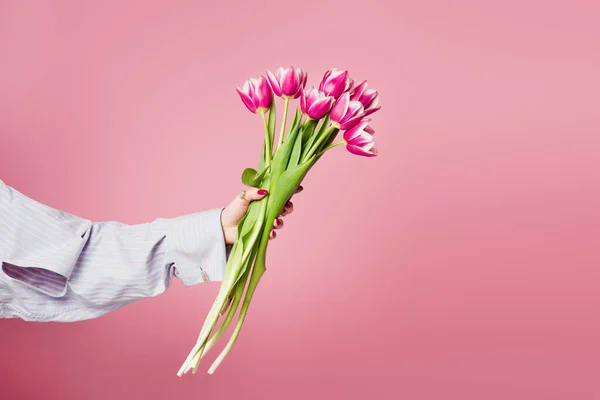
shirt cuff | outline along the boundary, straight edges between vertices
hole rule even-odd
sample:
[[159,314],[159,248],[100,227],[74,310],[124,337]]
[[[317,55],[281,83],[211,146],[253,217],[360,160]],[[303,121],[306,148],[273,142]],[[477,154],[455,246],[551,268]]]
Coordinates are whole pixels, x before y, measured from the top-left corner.
[[44,242],[35,245],[35,255],[10,257],[6,261],[2,261],[0,271],[9,277],[39,292],[52,297],[63,297],[67,291],[67,282],[70,277],[79,256],[89,236],[89,221],[85,220],[83,224],[78,227],[76,233],[59,225],[53,224],[53,234],[59,237],[71,236],[63,245],[58,247],[49,245],[44,246]]
[[221,221],[221,215],[223,208],[218,208],[207,211],[193,213],[169,219],[169,234],[167,238],[169,242],[169,249],[166,256],[169,262],[174,263],[174,275],[180,279],[185,285],[193,285],[203,281],[222,281],[225,273],[225,267],[229,252],[226,246]]

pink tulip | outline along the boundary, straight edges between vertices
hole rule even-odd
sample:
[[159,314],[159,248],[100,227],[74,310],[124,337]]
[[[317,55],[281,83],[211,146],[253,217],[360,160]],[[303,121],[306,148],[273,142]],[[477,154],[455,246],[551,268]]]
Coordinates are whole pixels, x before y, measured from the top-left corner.
[[342,130],[346,130],[351,128],[362,120],[364,116],[364,108],[361,102],[350,100],[350,95],[347,91],[336,102],[331,111],[330,117],[333,125]]
[[339,70],[334,68],[326,72],[320,84],[319,89],[321,91],[328,95],[332,96],[336,99],[340,97],[343,93],[348,91],[352,88],[353,80],[349,76],[347,71],[343,70]]
[[350,100],[356,101],[360,101],[364,108],[364,116],[368,116],[381,108],[379,105],[378,92],[373,89],[367,89],[367,81],[365,80],[355,87],[350,96]]
[[274,75],[271,71],[267,71],[267,77],[274,92],[278,97],[291,98],[296,98],[300,97],[306,83],[307,78],[307,74],[299,68],[290,67],[285,69],[280,66]]
[[314,120],[318,120],[322,118],[331,110],[334,100],[334,98],[326,95],[315,88],[303,91],[300,100],[300,106],[303,113],[310,118]]
[[371,120],[365,119],[350,129],[345,131],[343,135],[347,150],[354,154],[369,157],[377,156],[378,151],[374,146],[373,136],[375,132],[368,124]]
[[254,113],[264,113],[270,108],[273,98],[273,93],[266,78],[264,76],[260,76],[257,80],[253,78],[246,81],[242,87],[236,89],[243,102],[250,111]]

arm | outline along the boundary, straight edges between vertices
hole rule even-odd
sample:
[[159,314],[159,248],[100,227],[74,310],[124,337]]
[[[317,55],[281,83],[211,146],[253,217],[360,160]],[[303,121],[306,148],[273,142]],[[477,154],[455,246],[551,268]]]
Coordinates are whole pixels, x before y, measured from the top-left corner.
[[0,260],[2,264],[2,272],[24,285],[57,300],[67,294],[69,287],[83,302],[96,306],[153,296],[161,293],[170,285],[173,274],[189,286],[203,281],[220,281],[223,276],[227,254],[221,222],[221,208],[172,218],[160,218],[147,224],[129,225],[117,222],[100,222],[96,223],[46,206],[31,199],[0,181]]
[[[97,317],[135,300],[158,295],[168,289],[174,275],[188,285],[206,281],[219,281],[223,279],[225,264],[234,241],[238,223],[247,210],[250,201],[262,199],[266,193],[259,194],[257,189],[248,190],[244,199],[237,196],[227,207],[170,218],[160,218],[147,224],[129,225],[114,221],[96,223],[36,202],[0,181],[0,311],[0,317],[20,317],[27,320],[46,321],[75,321]],[[292,203],[288,202],[282,215],[292,212]],[[275,223],[275,228],[282,228],[283,222],[279,218]]]

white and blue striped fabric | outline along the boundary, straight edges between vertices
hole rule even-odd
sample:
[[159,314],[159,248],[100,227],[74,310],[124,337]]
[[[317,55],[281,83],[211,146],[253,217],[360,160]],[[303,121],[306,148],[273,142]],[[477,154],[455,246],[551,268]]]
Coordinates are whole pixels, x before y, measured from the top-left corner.
[[221,222],[221,208],[170,218],[160,218],[146,224],[128,225],[116,221],[93,222],[47,206],[29,198],[0,180],[0,318],[19,318],[29,321],[51,321],[68,322],[95,318],[137,300],[155,296],[165,291],[170,285],[174,276],[182,280],[185,285],[192,285],[201,282],[222,280],[230,247],[225,245]]

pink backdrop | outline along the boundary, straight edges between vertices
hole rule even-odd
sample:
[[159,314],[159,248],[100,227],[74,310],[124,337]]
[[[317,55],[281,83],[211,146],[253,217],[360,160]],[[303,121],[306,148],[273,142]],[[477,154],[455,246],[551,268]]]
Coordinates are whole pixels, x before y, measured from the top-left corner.
[[355,399],[466,400],[598,399],[600,358],[600,221],[599,136],[600,7],[596,1],[328,1],[177,1],[101,2],[0,0],[0,171],[2,180],[38,201],[96,221],[115,220],[133,224],[227,204],[242,188],[239,177],[243,168],[256,165],[262,138],[261,121],[246,110],[233,89],[247,78],[289,63],[309,70],[309,84],[316,84],[327,67],[345,68],[380,91],[383,108],[373,121],[381,156],[373,160],[351,156],[341,147],[325,157],[305,181],[306,190],[295,198],[296,210],[270,249],[268,270],[256,296],[239,342],[214,376],[206,375],[207,362],[196,376],[175,377],[218,290],[218,283],[184,287],[179,281],[162,296],[138,302],[96,320],[70,324],[0,321],[0,398],[5,399]]

